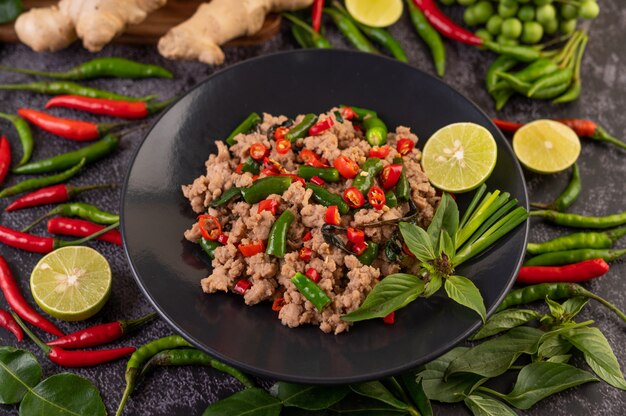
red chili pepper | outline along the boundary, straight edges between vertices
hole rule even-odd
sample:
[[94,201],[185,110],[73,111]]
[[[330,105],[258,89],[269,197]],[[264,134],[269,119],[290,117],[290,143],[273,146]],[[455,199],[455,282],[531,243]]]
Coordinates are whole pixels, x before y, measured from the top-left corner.
[[95,185],[79,187],[64,184],[60,184],[39,189],[33,192],[27,194],[19,198],[5,208],[5,212],[9,212],[29,207],[66,202],[72,199],[82,192],[88,191],[96,189],[112,187],[112,185],[108,184]]
[[260,201],[258,206],[257,213],[260,213],[259,214],[264,211],[269,211],[273,215],[275,215],[279,206],[279,202],[273,199],[266,199],[261,201]]
[[119,226],[119,223],[110,225],[94,234],[80,239],[69,241],[47,237],[43,237],[17,231],[0,225],[0,242],[9,246],[31,252],[45,254],[62,247],[79,245],[92,240],[105,233]]
[[263,165],[266,169],[270,169],[271,170],[277,174],[281,173],[285,173],[287,172],[285,168],[278,162],[268,157],[267,157],[263,159]]
[[[49,233],[56,234],[78,237],[87,237],[107,227],[106,226],[79,219],[60,217],[56,217],[48,220],[47,227]],[[121,246],[122,244],[122,238],[119,230],[111,230],[95,238],[98,240],[104,241]]]
[[343,198],[350,207],[355,208],[359,208],[365,204],[365,199],[363,195],[360,190],[355,187],[350,187],[343,191]]
[[493,122],[502,132],[507,133],[514,133],[520,128],[524,125],[524,123],[520,123],[502,120],[494,118],[492,120]]
[[208,240],[216,240],[222,232],[222,228],[220,222],[215,216],[207,214],[203,214],[198,216],[198,224],[201,233],[204,238]]
[[315,32],[319,32],[321,25],[322,17],[323,13],[322,13],[324,6],[325,0],[314,0],[312,7],[312,13],[311,17],[312,21],[312,26]]
[[277,128],[276,128],[274,132],[274,138],[276,141],[284,139],[286,134],[289,130],[287,127],[282,126]]
[[312,238],[312,233],[309,229],[309,231],[307,231],[303,237],[303,241],[305,242],[311,240]]
[[560,282],[573,282],[571,283],[586,281],[603,275],[609,271],[609,266],[604,259],[599,258],[562,266],[525,266],[521,268],[517,277],[517,282],[529,284]]
[[4,328],[9,331],[13,333],[19,342],[23,339],[23,332],[21,328],[17,323],[11,314],[4,309],[0,308],[0,327]]
[[283,297],[279,297],[275,299],[274,300],[271,309],[276,312],[279,312],[285,304],[285,300]]
[[95,98],[73,95],[62,95],[54,97],[48,101],[45,107],[47,109],[57,107],[70,108],[95,114],[128,119],[140,119],[159,111],[169,105],[174,100],[169,100],[160,102],[152,101],[145,102],[143,101],[125,101],[100,98]]
[[475,46],[479,46],[483,44],[483,40],[471,32],[457,25],[442,12],[437,6],[434,0],[413,0],[414,4],[422,11],[429,22],[438,32],[450,39]]
[[368,193],[368,200],[374,209],[379,210],[383,209],[386,202],[386,199],[384,191],[380,187],[376,186],[372,186]]
[[385,324],[387,324],[391,325],[395,323],[395,311],[390,313],[382,319]]
[[374,157],[383,159],[389,155],[390,151],[390,146],[388,145],[384,145],[382,146],[374,146],[370,149],[369,156],[370,158]]
[[358,164],[347,156],[341,155],[333,161],[333,165],[339,172],[341,176],[347,179],[353,179],[357,175],[360,170],[360,168]]
[[353,252],[357,255],[359,255],[363,253],[367,247],[367,243],[364,241],[362,242],[353,244],[352,247],[351,246]]
[[388,165],[384,167],[380,175],[381,183],[383,189],[390,189],[394,187],[398,182],[401,176],[403,168],[403,165],[397,164],[391,164],[393,165]]
[[397,150],[400,154],[404,156],[410,153],[413,149],[415,145],[415,144],[412,140],[407,138],[404,138],[397,141]]
[[316,283],[319,282],[319,281],[321,277],[318,271],[313,268],[308,268],[305,273],[306,276]]
[[299,154],[299,159],[306,165],[317,167],[327,167],[327,165],[321,162],[319,156],[310,149],[302,149]]
[[302,247],[299,251],[298,255],[300,260],[307,262],[310,261],[310,260],[312,256],[312,249],[311,249],[307,247]]
[[43,130],[61,137],[78,141],[90,141],[100,138],[103,134],[120,125],[119,123],[96,123],[77,120],[65,119],[53,116],[36,110],[22,108],[17,111],[20,116],[29,121]]
[[345,106],[340,109],[340,113],[343,118],[347,120],[351,120],[355,118],[356,118],[356,114],[352,108],[348,106]]
[[11,153],[9,143],[6,137],[3,135],[0,139],[0,184],[2,184],[8,173],[10,169],[11,161]]
[[346,233],[347,231],[347,237],[348,241],[354,244],[356,244],[363,243],[365,240],[365,236],[364,231],[356,228],[350,227],[348,227]]
[[294,174],[290,174],[285,173],[277,175],[278,176],[284,176],[292,178],[292,181],[301,183],[304,188],[306,186],[306,182],[305,179]]
[[252,287],[252,283],[245,279],[240,279],[235,285],[233,289],[233,292],[238,293],[236,294],[244,295],[246,291],[250,289]]
[[136,330],[153,319],[157,314],[151,313],[135,320],[119,320],[114,322],[97,325],[69,334],[47,343],[47,345],[65,348],[85,348],[103,345],[114,341],[131,332]]
[[244,173],[243,172],[242,170],[243,166],[243,163],[239,163],[235,170],[235,173],[240,174]]
[[238,248],[242,255],[246,257],[250,257],[265,251],[265,246],[264,241],[261,240],[246,244],[240,244]]
[[28,322],[44,331],[52,334],[58,337],[64,336],[63,332],[48,320],[32,309],[23,296],[12,273],[6,260],[0,254],[0,287],[8,304],[16,314]]
[[282,154],[286,154],[291,148],[291,141],[283,138],[276,141],[276,149],[277,153]]
[[593,137],[596,132],[598,125],[594,122],[590,120],[580,119],[555,119],[559,122],[568,126],[574,130],[577,135],[585,137]]
[[220,244],[225,245],[227,245],[228,241],[228,235],[224,233],[221,233],[217,240]]
[[332,206],[327,207],[325,214],[325,222],[328,224],[335,225],[339,225],[341,220],[341,217],[337,206],[336,205],[332,205]]
[[269,156],[269,149],[266,147],[261,143],[254,143],[250,146],[249,153],[250,157],[255,160],[259,161],[263,161],[265,157]]
[[334,124],[334,122],[332,118],[329,117],[317,123],[309,128],[309,136],[316,136],[331,128]]
[[326,183],[323,179],[318,176],[313,176],[310,180],[310,182],[316,185],[322,186],[323,185]]

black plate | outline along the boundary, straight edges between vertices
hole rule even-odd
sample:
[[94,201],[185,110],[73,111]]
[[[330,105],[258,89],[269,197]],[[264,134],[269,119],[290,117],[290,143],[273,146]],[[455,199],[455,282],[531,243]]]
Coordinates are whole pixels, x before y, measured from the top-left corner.
[[[357,324],[348,332],[337,336],[322,333],[317,327],[309,326],[292,329],[282,326],[268,303],[248,308],[240,296],[229,294],[206,295],[201,290],[199,281],[210,273],[210,263],[198,247],[183,240],[182,232],[194,222],[195,216],[179,189],[205,172],[204,162],[215,149],[214,140],[226,137],[239,122],[253,111],[294,116],[301,113],[320,113],[340,103],[376,109],[389,126],[407,125],[420,137],[419,147],[435,131],[446,124],[463,121],[478,123],[489,129],[498,143],[498,162],[488,182],[489,188],[507,190],[525,206],[528,202],[522,172],[509,145],[483,112],[459,93],[439,80],[409,66],[390,59],[356,52],[308,50],[277,54],[243,62],[217,73],[191,91],[160,118],[139,149],[127,177],[122,204],[122,227],[126,252],[138,283],[160,314],[183,336],[215,357],[252,373],[288,381],[311,383],[347,383],[378,378],[408,369],[437,357],[464,339],[481,324],[476,314],[440,296],[418,301],[397,313],[396,325],[384,325],[381,319]],[[460,273],[473,279],[483,295],[488,311],[493,311],[510,287],[520,265],[526,241],[527,229],[525,224],[499,243],[496,248],[460,268]],[[460,206],[465,207],[470,196],[459,197]]]

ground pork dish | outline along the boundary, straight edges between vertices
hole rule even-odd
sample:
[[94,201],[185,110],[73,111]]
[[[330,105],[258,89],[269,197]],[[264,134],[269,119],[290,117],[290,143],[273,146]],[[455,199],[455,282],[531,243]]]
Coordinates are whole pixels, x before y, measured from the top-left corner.
[[421,152],[415,146],[418,140],[408,127],[400,126],[389,132],[380,118],[371,110],[341,106],[319,115],[309,114],[294,117],[251,114],[226,141],[217,141],[217,154],[211,154],[205,164],[206,173],[181,189],[199,220],[183,233],[187,240],[199,244],[212,259],[212,273],[201,281],[202,290],[207,293],[222,291],[242,295],[247,306],[264,302],[273,308],[282,324],[292,328],[305,324],[317,324],[322,331],[337,334],[347,330],[351,324],[342,320],[341,316],[357,309],[376,284],[387,275],[403,270],[415,272],[397,228],[398,221],[412,221],[425,228],[430,223],[439,199],[420,165]]

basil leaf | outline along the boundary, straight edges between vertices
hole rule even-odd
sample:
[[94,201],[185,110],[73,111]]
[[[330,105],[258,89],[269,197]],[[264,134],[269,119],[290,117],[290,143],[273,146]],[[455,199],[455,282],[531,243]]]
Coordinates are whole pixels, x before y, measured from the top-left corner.
[[549,396],[564,390],[586,383],[599,380],[590,373],[567,364],[547,362],[537,362],[525,366],[520,372],[513,389],[509,394],[498,396],[519,409],[527,410],[541,400]]
[[456,250],[455,245],[452,238],[445,229],[441,231],[440,242],[441,250],[445,253],[448,258],[451,259],[456,255]]
[[16,19],[21,13],[23,9],[21,0],[4,0],[0,2],[0,24],[10,22]]
[[557,319],[561,319],[563,317],[564,311],[564,310],[560,303],[557,302],[553,300],[546,296],[545,300],[550,310],[552,316]]
[[474,416],[516,416],[517,414],[509,407],[505,404],[493,398],[477,394],[473,394],[465,398],[464,402],[472,412]]
[[403,222],[399,222],[399,228],[403,238],[408,248],[416,257],[416,258],[422,262],[427,262],[435,259],[436,256],[434,250],[433,245],[426,231],[414,224]]
[[342,319],[349,322],[353,322],[380,317],[385,317],[390,313],[405,306],[417,298],[424,290],[424,283],[419,277],[408,274],[398,273],[387,276],[375,286],[358,309],[348,314],[342,316]]
[[204,411],[203,416],[277,416],[280,414],[282,407],[281,401],[271,395],[261,388],[248,388],[210,405]]
[[440,289],[443,284],[443,277],[437,272],[433,270],[429,273],[430,280],[425,283],[425,289],[423,295],[426,298],[428,298],[436,293]]
[[449,297],[456,302],[473,310],[478,313],[484,323],[486,320],[486,310],[482,296],[480,292],[473,282],[465,277],[456,275],[452,275],[445,279],[444,287]]
[[444,193],[441,198],[439,205],[428,228],[427,232],[434,247],[438,247],[441,231],[445,230],[452,239],[453,243],[457,232],[459,221],[459,212],[457,204],[454,200],[448,193]]
[[357,384],[351,384],[349,389],[358,394],[384,403],[398,409],[408,410],[411,406],[399,400],[379,381],[373,381]]
[[386,404],[380,401],[363,396],[357,395],[351,395],[337,404],[333,405],[326,414],[333,415],[365,416],[387,416],[406,415],[406,410],[393,407]]
[[570,320],[574,317],[585,307],[589,300],[589,299],[581,296],[577,296],[569,299],[565,301],[562,305],[564,311],[568,320]]
[[19,410],[20,415],[40,415],[73,416],[77,415],[106,416],[106,410],[98,389],[87,379],[68,373],[59,373],[48,378],[27,392],[22,401]]
[[346,386],[320,386],[296,384],[284,382],[276,382],[269,392],[283,402],[283,405],[287,407],[295,407],[307,410],[322,410],[327,408],[343,399],[349,393],[350,389]]
[[611,385],[619,389],[626,390],[626,383],[618,362],[608,341],[598,328],[580,328],[564,333],[563,336],[565,338],[579,350],[583,353],[587,363],[599,377]]
[[524,326],[511,329],[510,331],[496,338],[488,340],[472,348],[461,355],[451,362],[445,373],[445,377],[448,378],[454,374],[459,373],[471,373],[485,377],[495,377],[504,373],[517,359],[522,353],[531,354],[536,352],[537,348],[537,344],[544,332],[538,329]]
[[411,399],[412,400],[421,416],[433,416],[433,412],[431,404],[423,388],[423,382],[421,378],[418,378],[414,372],[408,372],[410,373],[405,373],[400,376],[401,381],[406,391],[408,392]]
[[29,389],[29,387],[34,387],[41,379],[42,373],[42,369],[34,355],[27,351],[10,347],[0,347],[0,381],[0,404],[14,404],[20,402]]
[[539,356],[545,358],[549,358],[566,354],[572,348],[572,344],[558,334],[551,334],[543,339],[539,344],[538,353]]
[[510,329],[527,323],[537,318],[541,315],[534,310],[522,309],[507,309],[491,316],[484,326],[475,334],[468,339],[473,340],[477,340],[489,337]]
[[548,359],[547,362],[560,363],[568,363],[572,356],[571,354],[567,354],[563,355],[556,355]]
[[461,374],[453,375],[444,380],[444,375],[451,362],[468,351],[470,348],[462,347],[456,347],[437,359],[432,361],[424,366],[424,370],[420,371],[416,376],[421,379],[424,392],[429,399],[447,403],[451,403],[463,401],[465,396],[469,394],[475,387],[485,381],[486,379],[477,375],[471,374]]

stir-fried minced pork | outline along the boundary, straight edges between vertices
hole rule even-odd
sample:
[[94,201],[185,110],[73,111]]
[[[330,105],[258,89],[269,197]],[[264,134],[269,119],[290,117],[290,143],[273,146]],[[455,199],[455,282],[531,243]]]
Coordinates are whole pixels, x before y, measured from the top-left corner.
[[[358,308],[380,279],[387,275],[412,268],[411,264],[390,261],[385,253],[385,244],[397,237],[397,222],[375,227],[365,225],[381,221],[398,220],[412,214],[412,219],[424,227],[430,223],[439,199],[420,166],[421,151],[415,148],[403,155],[396,148],[397,141],[403,139],[418,140],[408,127],[400,126],[386,136],[387,154],[378,155],[383,167],[396,163],[398,158],[402,158],[402,171],[409,183],[411,204],[399,200],[397,206],[376,206],[365,191],[363,195],[366,204],[341,216],[334,241],[326,240],[322,228],[328,221],[328,211],[333,208],[320,203],[307,184],[312,181],[341,198],[344,191],[355,184],[355,179],[340,176],[338,182],[325,182],[312,178],[305,182],[297,177],[300,167],[306,164],[333,168],[338,158],[346,157],[362,168],[373,148],[364,137],[362,124],[342,116],[341,108],[334,109],[317,117],[316,123],[325,122],[327,128],[318,134],[295,139],[286,150],[278,147],[283,134],[306,118],[301,114],[291,121],[288,117],[263,114],[263,120],[253,131],[235,136],[236,143],[228,147],[223,141],[217,141],[217,154],[211,154],[206,162],[206,173],[182,188],[183,195],[189,200],[193,211],[218,220],[221,229],[198,222],[183,233],[187,240],[197,243],[203,238],[220,241],[213,252],[212,273],[200,282],[205,293],[221,291],[239,293],[248,306],[265,301],[272,302],[281,323],[289,327],[311,324],[318,325],[322,331],[336,334],[348,330],[351,324],[342,320],[341,316]],[[263,200],[248,204],[240,195],[219,206],[210,206],[233,187],[248,188],[261,178],[279,175],[291,175],[291,182],[281,194],[271,193],[263,196]],[[266,249],[275,222],[288,209],[294,217],[287,230],[284,256],[269,255]],[[310,277],[331,301],[320,311],[300,292],[291,279],[298,272]],[[378,253],[367,261],[359,255],[356,241],[349,242],[345,230],[348,226],[363,231],[367,247],[378,245]],[[266,151],[256,163],[253,159],[253,147]],[[315,154],[315,162],[302,160],[306,152]],[[384,179],[380,175],[373,185],[381,187]]]

